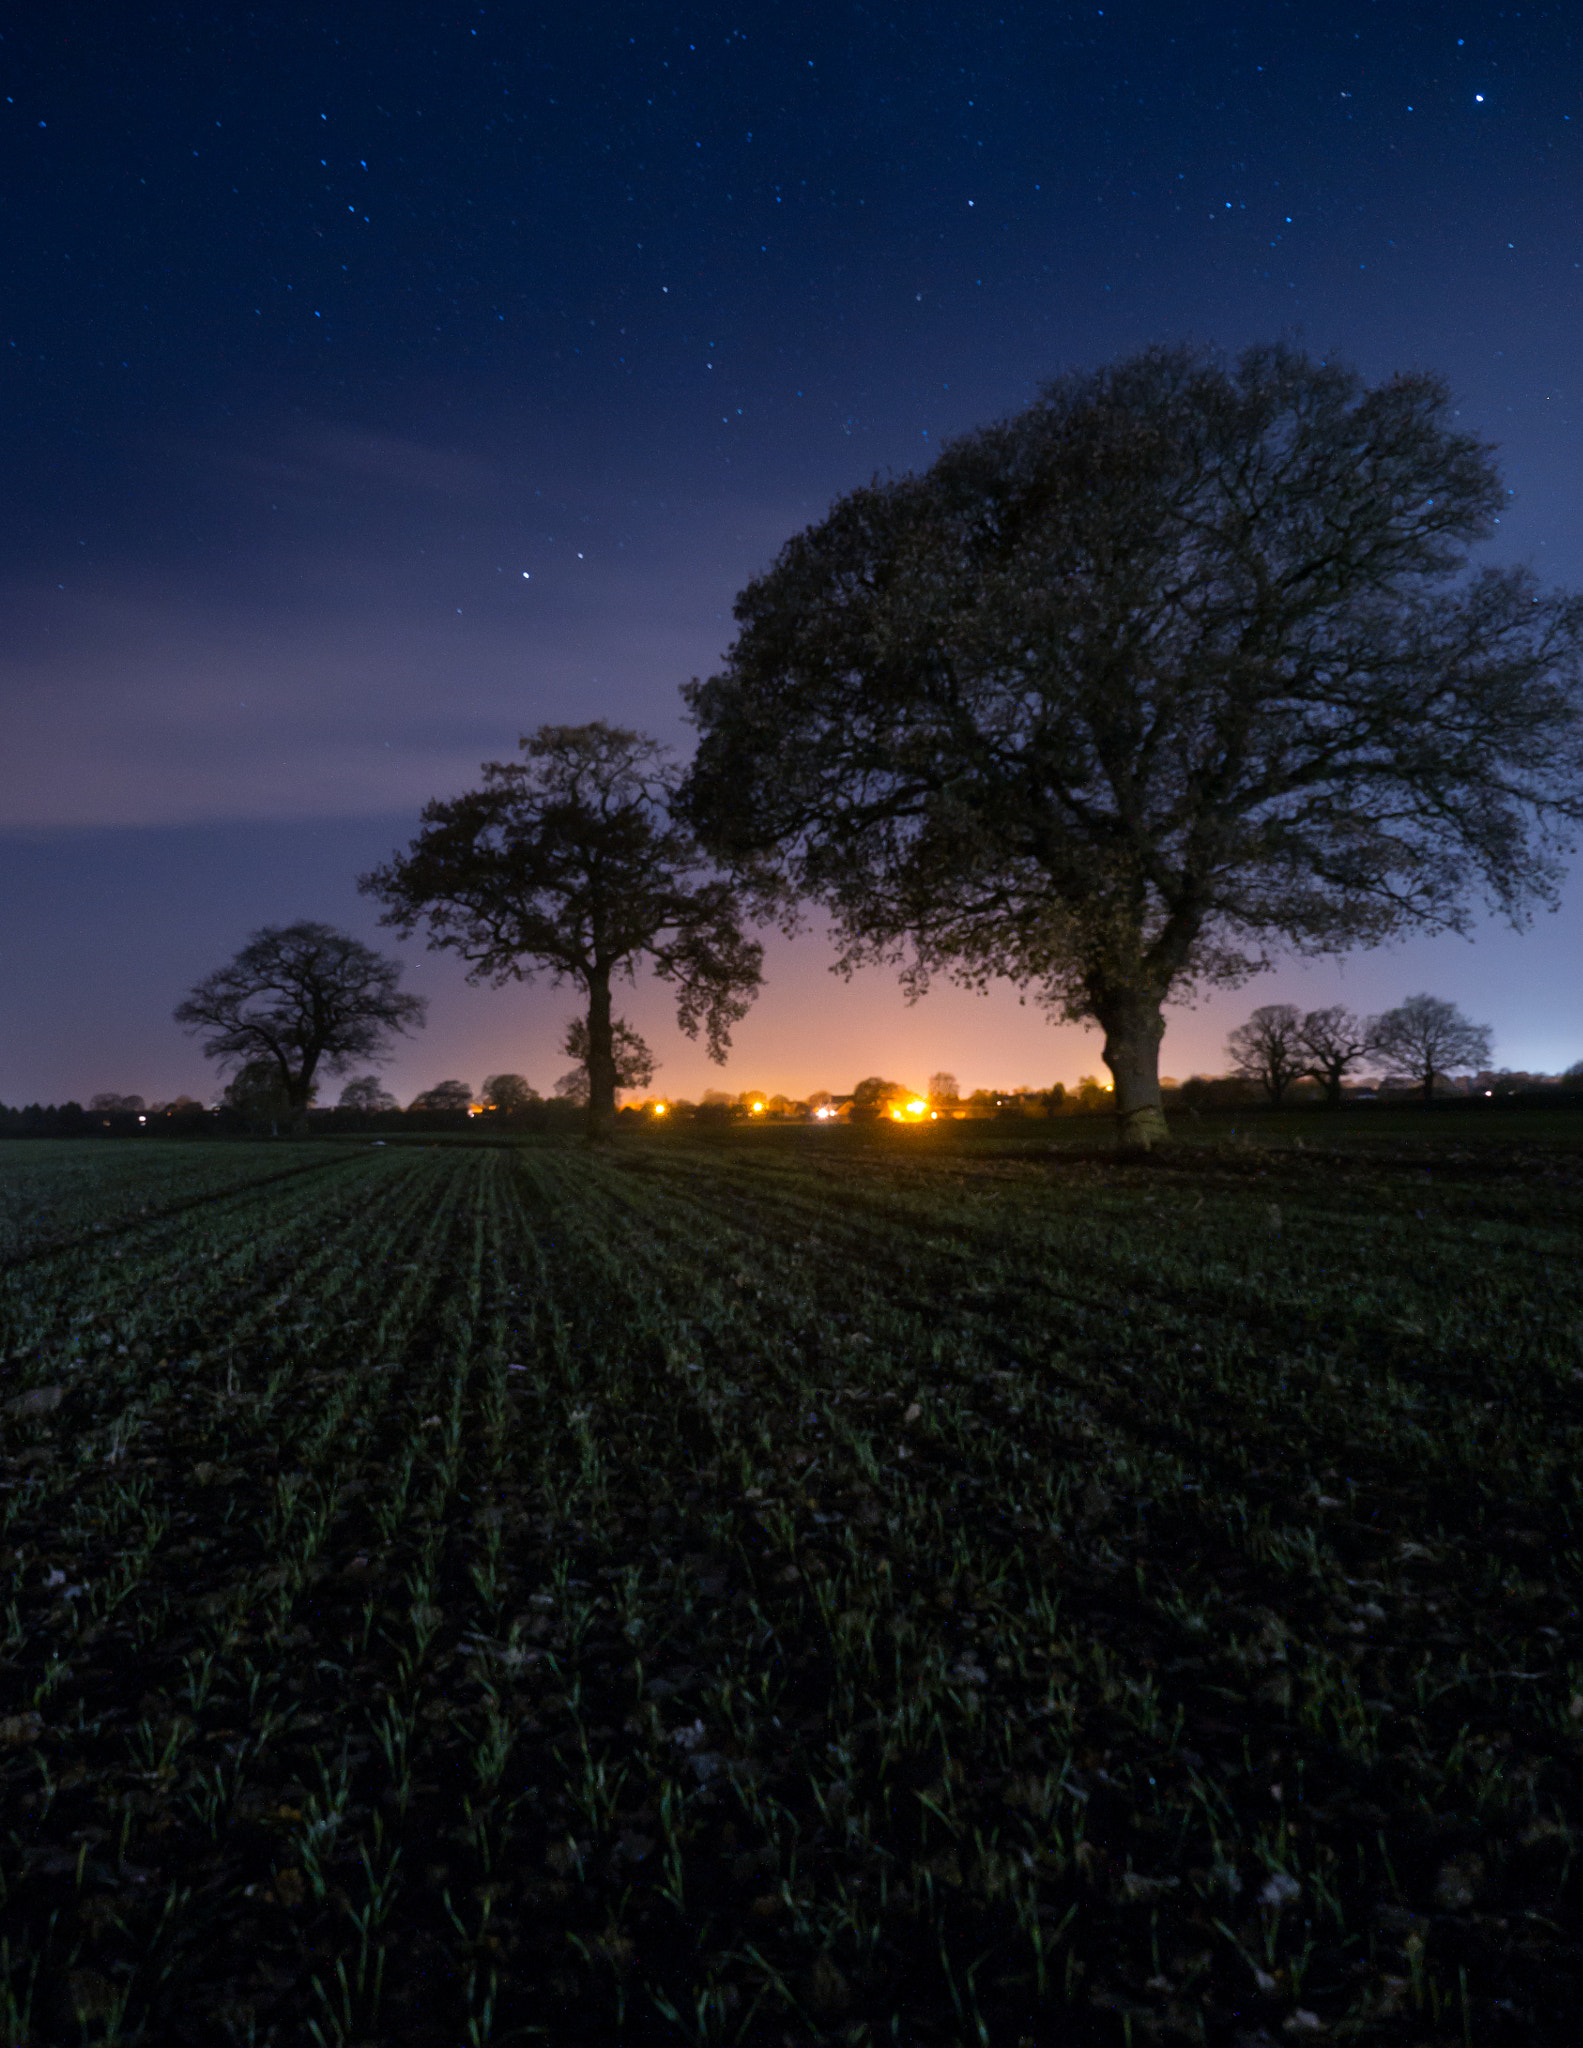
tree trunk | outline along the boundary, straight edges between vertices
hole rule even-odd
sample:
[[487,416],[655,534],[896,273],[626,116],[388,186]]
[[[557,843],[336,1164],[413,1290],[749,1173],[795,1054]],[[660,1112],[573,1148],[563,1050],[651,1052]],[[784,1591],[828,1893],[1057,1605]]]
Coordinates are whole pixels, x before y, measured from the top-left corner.
[[589,1093],[586,1130],[591,1138],[609,1137],[615,1126],[616,1067],[614,1058],[610,974],[608,966],[596,966],[588,980],[588,1041],[587,1074]]
[[1105,1034],[1102,1058],[1113,1076],[1118,1142],[1126,1149],[1147,1151],[1169,1136],[1162,1109],[1158,1072],[1159,1050],[1165,1027],[1159,998],[1136,991],[1125,991],[1094,1007]]
[[289,1128],[294,1135],[302,1135],[308,1130],[308,1110],[314,1094],[313,1085],[317,1056],[305,1063],[300,1071],[294,1073],[288,1068],[282,1068],[289,1113]]

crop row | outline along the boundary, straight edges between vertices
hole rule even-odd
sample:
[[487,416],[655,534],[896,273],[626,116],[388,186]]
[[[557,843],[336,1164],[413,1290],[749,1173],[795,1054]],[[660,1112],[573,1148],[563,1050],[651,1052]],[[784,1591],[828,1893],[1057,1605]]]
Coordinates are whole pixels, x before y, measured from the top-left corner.
[[[1551,1188],[1544,1223],[1520,1238],[1526,1182],[1469,1174],[1432,1193],[1391,1163],[1227,1156],[1135,1177],[1089,1163],[656,1145],[599,1155],[570,1149],[365,1151],[145,1226],[116,1251],[68,1249],[5,1276],[6,1348],[24,1363],[4,1446],[7,1563],[5,1935],[12,2038],[189,2040],[826,2039],[1212,2038],[1236,2025],[1413,2041],[1429,2030],[1546,2039],[1574,1885],[1579,1716],[1577,1280],[1561,1259],[1570,1194]],[[1475,1262],[1460,1254],[1474,1209],[1490,1234]]]

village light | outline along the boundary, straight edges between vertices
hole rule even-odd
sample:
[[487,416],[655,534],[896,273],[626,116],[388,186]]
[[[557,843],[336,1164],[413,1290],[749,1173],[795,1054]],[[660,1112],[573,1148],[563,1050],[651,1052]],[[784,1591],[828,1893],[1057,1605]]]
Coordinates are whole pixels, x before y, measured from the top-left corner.
[[756,1101],[751,1106],[751,1113],[756,1115],[764,1113],[765,1105],[762,1101]]
[[652,1105],[652,1113],[657,1117],[663,1117],[667,1112],[667,1105],[661,1101]]

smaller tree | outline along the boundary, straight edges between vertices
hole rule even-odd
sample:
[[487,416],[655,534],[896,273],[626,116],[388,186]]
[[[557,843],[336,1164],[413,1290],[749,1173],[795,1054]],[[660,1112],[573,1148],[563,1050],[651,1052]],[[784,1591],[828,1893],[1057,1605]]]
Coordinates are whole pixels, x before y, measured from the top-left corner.
[[703,1027],[711,1059],[724,1063],[732,1025],[745,1015],[761,979],[762,947],[742,934],[743,897],[711,869],[690,833],[670,816],[675,779],[666,748],[639,734],[597,720],[578,727],[543,726],[523,740],[525,763],[486,763],[482,788],[424,808],[422,833],[405,852],[361,879],[359,887],[386,903],[384,921],[405,933],[426,922],[431,946],[459,952],[474,981],[529,979],[538,971],[581,984],[586,1000],[586,1101],[591,1136],[613,1129],[616,1089],[623,1085],[616,1070],[611,983],[643,966],[676,990],[678,1025],[692,1037]]
[[268,926],[255,933],[232,961],[195,986],[173,1013],[191,1031],[208,1030],[203,1054],[231,1068],[264,1061],[272,1065],[294,1116],[301,1117],[313,1096],[317,1071],[342,1072],[356,1061],[384,1057],[392,1035],[422,1026],[426,1000],[398,990],[402,966],[327,925],[303,920],[287,927]]
[[941,1071],[932,1075],[929,1080],[927,1093],[931,1105],[937,1108],[954,1107],[960,1100],[959,1082],[956,1075],[947,1071]]
[[520,1073],[504,1073],[487,1077],[483,1085],[483,1100],[490,1108],[505,1114],[526,1109],[541,1100],[537,1092]]
[[245,1063],[233,1076],[220,1097],[223,1106],[245,1118],[251,1124],[262,1125],[267,1123],[273,1133],[277,1133],[280,1121],[291,1117],[293,1106],[276,1065],[270,1060],[255,1060]]
[[1231,1032],[1226,1043],[1236,1072],[1264,1087],[1275,1107],[1280,1106],[1288,1086],[1305,1071],[1302,1038],[1302,1019],[1296,1006],[1288,1003],[1263,1006],[1254,1011],[1248,1021]]
[[1493,1055],[1491,1027],[1471,1023],[1453,1003],[1423,993],[1409,997],[1403,1004],[1372,1019],[1368,1029],[1369,1050],[1385,1058],[1394,1073],[1413,1078],[1421,1088],[1426,1104],[1432,1097],[1435,1076],[1448,1074],[1453,1067],[1487,1068]]
[[98,1092],[91,1097],[88,1107],[91,1112],[103,1114],[136,1114],[145,1111],[145,1099],[135,1094],[121,1094],[113,1092]]
[[1298,1041],[1303,1061],[1302,1072],[1322,1085],[1327,1107],[1340,1106],[1344,1076],[1366,1056],[1370,1048],[1368,1024],[1341,1004],[1309,1012],[1303,1018]]
[[472,1107],[472,1091],[467,1083],[455,1079],[448,1079],[421,1093],[409,1106],[411,1110],[465,1112]]
[[[611,1018],[611,1053],[616,1091],[649,1087],[658,1065],[648,1045],[634,1028],[622,1018]],[[585,1108],[591,1100],[589,1048],[590,1037],[586,1018],[579,1016],[570,1021],[561,1049],[577,1064],[555,1084],[555,1094]]]
[[909,1093],[902,1085],[878,1076],[870,1076],[860,1081],[854,1089],[852,1099],[852,1117],[854,1121],[867,1122],[877,1121],[886,1115],[893,1106],[909,1099]]
[[343,1088],[338,1101],[339,1108],[367,1113],[393,1111],[399,1108],[398,1100],[382,1085],[377,1076],[370,1074],[353,1079]]

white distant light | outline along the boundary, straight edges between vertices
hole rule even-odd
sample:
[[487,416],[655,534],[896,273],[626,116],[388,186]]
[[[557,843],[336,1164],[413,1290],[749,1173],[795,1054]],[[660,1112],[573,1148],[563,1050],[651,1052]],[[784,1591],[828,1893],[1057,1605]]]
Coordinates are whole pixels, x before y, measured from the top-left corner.
[[523,570],[522,575],[524,580],[530,580],[530,572]]
[[1482,93],[1476,93],[1474,96],[1475,102],[1483,105],[1485,97]]

